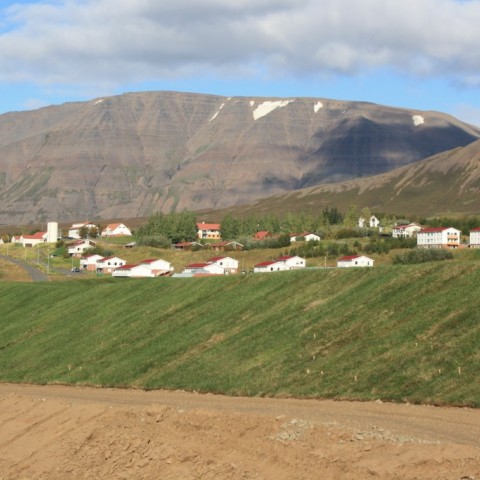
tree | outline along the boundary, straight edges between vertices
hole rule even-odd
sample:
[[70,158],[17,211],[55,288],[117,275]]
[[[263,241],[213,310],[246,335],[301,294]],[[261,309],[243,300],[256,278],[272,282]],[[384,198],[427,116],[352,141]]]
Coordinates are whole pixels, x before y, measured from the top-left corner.
[[[356,205],[351,205],[346,213],[344,218],[343,221],[344,226],[349,227],[355,227],[357,224],[359,215],[358,214]],[[364,220],[368,221],[368,218]]]

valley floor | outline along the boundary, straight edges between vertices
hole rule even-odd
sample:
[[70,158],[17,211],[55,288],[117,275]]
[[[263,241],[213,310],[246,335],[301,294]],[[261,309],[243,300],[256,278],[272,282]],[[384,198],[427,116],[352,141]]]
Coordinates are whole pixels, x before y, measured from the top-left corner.
[[471,479],[480,478],[480,410],[371,402],[344,402],[309,400],[257,398],[237,398],[179,392],[99,389],[78,387],[0,384],[0,479],[99,479],[158,479],[371,479]]

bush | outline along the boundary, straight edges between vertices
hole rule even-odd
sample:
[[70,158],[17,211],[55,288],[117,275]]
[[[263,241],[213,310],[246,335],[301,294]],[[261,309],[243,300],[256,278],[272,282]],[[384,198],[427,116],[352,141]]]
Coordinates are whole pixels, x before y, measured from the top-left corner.
[[413,250],[402,255],[397,255],[393,260],[393,264],[415,264],[452,259],[454,254],[451,251],[442,249],[416,249],[418,250]]

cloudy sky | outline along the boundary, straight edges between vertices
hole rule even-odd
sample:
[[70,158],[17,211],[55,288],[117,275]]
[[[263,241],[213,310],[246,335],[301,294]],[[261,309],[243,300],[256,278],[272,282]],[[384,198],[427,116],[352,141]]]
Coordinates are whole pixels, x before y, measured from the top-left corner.
[[141,90],[174,90],[235,96],[312,97],[367,101],[395,106],[448,112],[470,123],[480,124],[480,0],[121,0],[0,0],[0,113]]

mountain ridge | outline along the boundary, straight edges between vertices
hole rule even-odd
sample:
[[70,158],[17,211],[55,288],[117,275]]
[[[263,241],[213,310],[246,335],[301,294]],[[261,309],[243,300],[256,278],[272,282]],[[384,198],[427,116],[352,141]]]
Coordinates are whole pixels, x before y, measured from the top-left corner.
[[363,102],[344,101],[321,98],[234,97],[175,92],[135,92],[83,102],[71,102],[28,112],[11,112],[0,116],[0,223],[24,224],[52,219],[63,220],[147,216],[154,211],[218,208],[253,202],[262,197],[334,181],[341,181],[389,171],[452,148],[467,145],[480,137],[480,129],[441,113],[389,107]]

